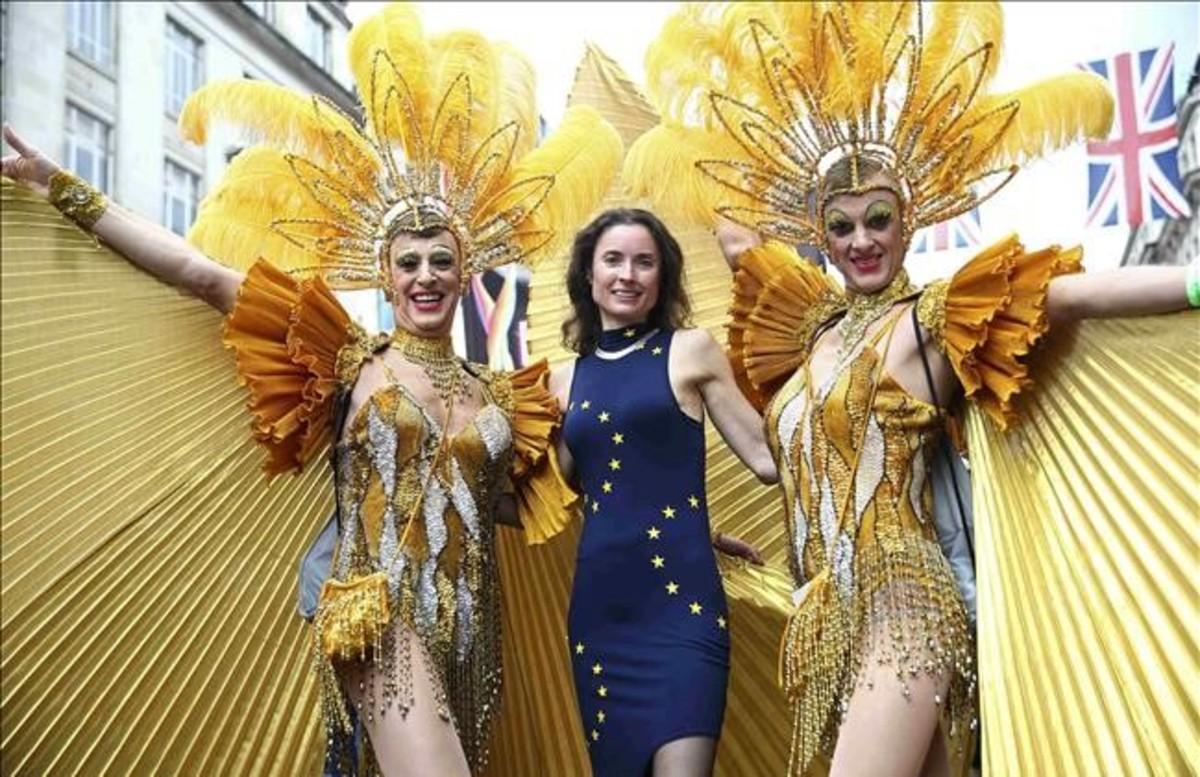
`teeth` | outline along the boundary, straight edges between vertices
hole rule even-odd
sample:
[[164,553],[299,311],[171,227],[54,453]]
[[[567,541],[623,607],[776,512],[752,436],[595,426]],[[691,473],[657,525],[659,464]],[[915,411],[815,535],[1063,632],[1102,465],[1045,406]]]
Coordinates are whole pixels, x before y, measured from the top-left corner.
[[442,300],[442,295],[438,294],[419,294],[412,297],[413,300],[417,302],[434,302]]

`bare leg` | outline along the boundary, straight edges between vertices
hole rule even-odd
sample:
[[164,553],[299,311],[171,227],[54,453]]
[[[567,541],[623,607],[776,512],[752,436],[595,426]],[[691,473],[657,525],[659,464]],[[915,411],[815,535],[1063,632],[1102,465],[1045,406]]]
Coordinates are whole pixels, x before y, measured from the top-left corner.
[[396,635],[395,644],[398,654],[407,640],[411,663],[413,706],[405,716],[395,707],[382,716],[377,709],[369,714],[366,689],[368,684],[374,684],[374,699],[382,699],[384,680],[383,673],[356,666],[347,666],[344,672],[344,682],[350,701],[357,707],[361,701],[360,719],[365,728],[379,768],[385,777],[424,777],[428,775],[451,777],[470,777],[469,767],[454,726],[438,714],[433,675],[411,630],[404,628]]
[[713,738],[696,736],[674,740],[662,746],[654,753],[652,774],[656,777],[708,777],[712,775],[716,749],[716,742]]
[[894,666],[880,665],[872,655],[868,660],[851,697],[847,714],[838,734],[829,777],[907,777],[948,775],[949,765],[938,727],[941,708],[935,701],[935,697],[944,698],[949,684],[949,676],[935,677],[922,674],[907,680],[908,698]]

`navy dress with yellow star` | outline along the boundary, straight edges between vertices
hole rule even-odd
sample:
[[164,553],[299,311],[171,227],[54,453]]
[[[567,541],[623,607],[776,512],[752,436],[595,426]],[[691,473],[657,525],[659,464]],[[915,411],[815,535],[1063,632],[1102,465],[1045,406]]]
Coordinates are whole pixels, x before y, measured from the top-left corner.
[[613,354],[636,343],[634,349],[614,360],[593,354],[577,359],[563,431],[587,502],[567,623],[576,692],[594,777],[628,777],[649,774],[655,750],[676,739],[694,736],[719,737],[724,712],[729,661],[726,600],[711,544],[705,496],[705,441],[703,423],[688,417],[678,406],[668,379],[668,360],[674,332],[639,327],[603,332],[600,349]]

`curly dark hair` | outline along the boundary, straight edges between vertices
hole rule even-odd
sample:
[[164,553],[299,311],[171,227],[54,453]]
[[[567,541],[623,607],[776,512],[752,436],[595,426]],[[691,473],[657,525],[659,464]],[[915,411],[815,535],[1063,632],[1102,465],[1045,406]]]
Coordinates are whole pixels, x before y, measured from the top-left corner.
[[691,325],[691,306],[683,284],[683,255],[680,246],[663,223],[652,212],[634,208],[617,208],[603,212],[576,234],[566,277],[567,289],[574,313],[562,324],[563,346],[581,355],[591,354],[596,349],[602,329],[600,312],[591,292],[592,269],[596,247],[602,235],[610,228],[621,225],[640,225],[646,228],[655,242],[660,259],[659,297],[646,322],[654,327],[684,328]]

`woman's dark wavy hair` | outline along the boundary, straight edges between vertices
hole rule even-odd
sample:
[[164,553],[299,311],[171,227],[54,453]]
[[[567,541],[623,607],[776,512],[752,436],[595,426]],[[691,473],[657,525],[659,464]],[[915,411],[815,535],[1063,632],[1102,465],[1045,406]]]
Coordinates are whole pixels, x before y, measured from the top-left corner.
[[592,269],[596,247],[602,235],[610,228],[621,225],[640,225],[646,228],[654,239],[660,260],[659,292],[657,301],[646,322],[656,328],[683,328],[691,325],[691,307],[683,283],[683,255],[680,246],[663,223],[649,211],[633,208],[618,208],[604,211],[576,235],[565,282],[574,312],[562,326],[563,346],[581,355],[591,354],[597,347],[602,329],[600,311],[591,294]]

